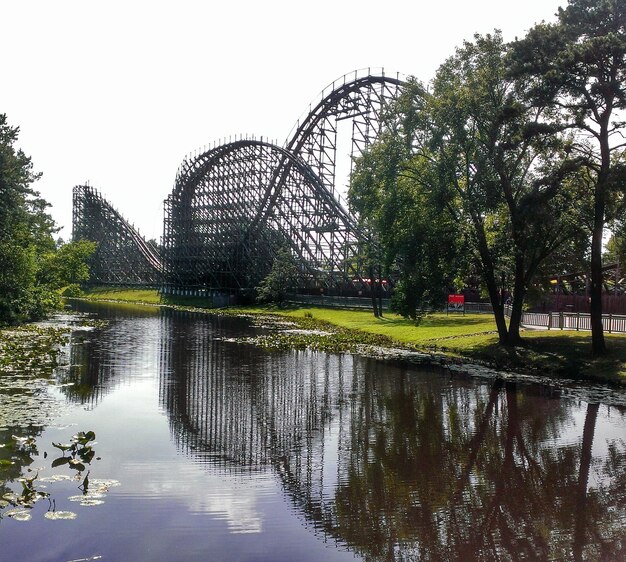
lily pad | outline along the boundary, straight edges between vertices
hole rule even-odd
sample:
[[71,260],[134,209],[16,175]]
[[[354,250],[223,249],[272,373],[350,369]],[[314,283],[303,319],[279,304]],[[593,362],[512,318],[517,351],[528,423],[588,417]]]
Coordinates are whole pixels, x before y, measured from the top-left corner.
[[77,516],[76,513],[68,511],[56,511],[52,512],[46,512],[44,515],[45,518],[52,520],[71,520],[76,519]]
[[52,462],[51,467],[55,468],[62,465],[67,464],[70,462],[70,457],[59,457]]
[[71,480],[71,479],[68,475],[60,474],[56,474],[51,476],[39,478],[40,483],[41,482],[52,483],[60,481]]
[[95,490],[100,491],[105,491],[112,487],[116,487],[121,485],[118,480],[110,479],[90,479],[90,488],[95,491]]
[[68,497],[68,500],[74,502],[81,502],[85,500],[98,499],[106,498],[106,494],[99,492],[91,492],[91,491],[87,494],[75,495]]
[[4,515],[12,518],[18,521],[27,521],[32,518],[31,513],[27,510],[19,508],[15,508],[5,512]]
[[80,502],[80,505],[86,507],[94,506],[104,504],[104,500],[98,499],[91,499],[87,498]]

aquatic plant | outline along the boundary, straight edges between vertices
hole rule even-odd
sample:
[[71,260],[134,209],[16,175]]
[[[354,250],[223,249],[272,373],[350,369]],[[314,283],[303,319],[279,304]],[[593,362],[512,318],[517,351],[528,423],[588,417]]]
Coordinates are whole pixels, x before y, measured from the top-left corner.
[[[73,478],[60,474],[39,478],[39,471],[32,476],[16,478],[22,485],[21,493],[10,491],[0,497],[0,518],[9,517],[18,521],[28,521],[32,518],[29,512],[37,501],[43,498],[48,499],[49,507],[44,516],[49,519],[73,519],[78,516],[70,511],[56,511],[56,500],[51,498],[51,494],[37,489],[37,485],[77,479],[81,482],[78,487],[83,493],[67,498],[73,502],[79,502],[81,506],[94,506],[102,504],[109,488],[120,485],[118,480],[90,479],[90,471],[83,477],[81,473],[94,459],[99,460],[93,448],[96,436],[93,431],[81,431],[72,436],[69,443],[51,443],[54,447],[62,451],[62,456],[51,461],[51,469],[66,465],[77,472]],[[30,454],[36,454],[37,448],[36,440],[34,436],[19,437],[14,435],[11,442],[2,446],[6,449],[10,448],[14,453],[30,459]],[[8,461],[7,465],[15,464],[9,459],[3,459]]]
[[[56,443],[51,443],[54,447],[62,451],[62,456],[55,459],[52,463],[53,468],[67,464],[73,469],[79,471],[85,470],[85,464],[90,464],[96,454],[93,448],[89,443],[95,440],[95,434],[92,430],[87,432],[80,432],[73,436],[70,443],[66,444]],[[67,451],[70,456],[64,456]]]

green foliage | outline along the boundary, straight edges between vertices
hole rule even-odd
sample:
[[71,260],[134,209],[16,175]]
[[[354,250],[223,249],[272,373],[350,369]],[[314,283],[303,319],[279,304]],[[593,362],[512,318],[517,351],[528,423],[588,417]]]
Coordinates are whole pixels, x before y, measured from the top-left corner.
[[61,295],[65,297],[74,297],[74,298],[82,296],[83,292],[79,284],[70,284],[61,290]]
[[40,257],[41,265],[38,274],[38,282],[49,287],[58,289],[67,285],[85,283],[89,278],[89,270],[88,261],[95,251],[97,243],[85,240],[81,240],[63,244],[58,248],[45,253]]
[[[79,432],[72,437],[71,442],[66,444],[52,442],[53,446],[62,452],[62,456],[57,458],[52,461],[53,468],[67,464],[71,469],[79,471],[85,470],[85,465],[91,463],[95,455],[95,451],[90,443],[95,440],[95,434],[92,430],[87,432]],[[66,452],[70,456],[65,456]]]
[[536,108],[548,107],[558,112],[576,134],[572,148],[586,164],[592,185],[592,209],[590,270],[591,268],[591,317],[594,355],[600,355],[606,351],[602,323],[602,248],[605,223],[610,218],[612,201],[616,189],[623,191],[626,180],[626,171],[614,154],[623,151],[624,110],[626,106],[626,3],[622,0],[569,0],[567,7],[558,11],[558,22],[551,24],[543,23],[532,28],[527,36],[513,45],[511,60],[511,74],[529,85],[528,97]]
[[[441,66],[434,81],[430,110],[433,126],[431,146],[436,155],[442,193],[446,193],[459,221],[466,226],[474,257],[494,308],[501,343],[518,343],[521,314],[527,290],[540,265],[579,230],[580,218],[577,194],[569,180],[580,168],[581,162],[570,155],[569,138],[561,133],[563,126],[556,111],[526,102],[526,82],[509,77],[507,64],[510,49],[497,31],[494,35],[476,36],[473,43],[467,42]],[[501,307],[501,292],[504,288],[513,292],[513,315],[507,329]]]
[[[393,307],[402,314],[413,319],[421,307],[441,304],[453,280],[479,273],[494,307],[501,343],[518,343],[519,323],[525,295],[539,266],[560,247],[581,232],[581,194],[571,178],[580,170],[581,161],[570,155],[570,139],[562,133],[563,125],[556,110],[536,107],[526,101],[525,83],[511,78],[507,67],[509,48],[498,31],[492,35],[476,35],[473,42],[466,42],[440,67],[429,92],[416,81],[410,81],[399,101],[390,111],[379,139],[357,163],[350,191],[351,203],[382,246],[386,269],[398,272]],[[503,289],[514,292],[513,317],[507,328],[501,305]]]
[[394,289],[393,308],[404,316],[416,319],[421,308],[441,305],[446,292],[445,287],[455,268],[460,239],[457,225],[445,211],[438,193],[433,188],[435,178],[430,164],[432,155],[422,152],[416,154],[413,150],[415,136],[421,135],[423,124],[421,120],[426,94],[419,82],[411,81],[402,96],[387,116],[384,131],[377,142],[356,162],[349,193],[351,204],[358,213],[362,223],[370,232],[379,245],[385,270],[398,279]]
[[279,303],[283,302],[289,289],[294,285],[297,278],[298,270],[295,260],[288,247],[283,247],[278,250],[274,259],[271,271],[262,281],[257,288],[257,301],[263,303]]
[[32,160],[14,146],[18,138],[19,129],[8,125],[6,115],[0,113],[0,324],[13,324],[45,317],[51,310],[61,305],[57,289],[69,283],[85,281],[89,275],[84,262],[93,250],[91,243],[67,244],[57,251],[53,237],[55,230],[54,224],[47,211],[48,205],[31,186],[40,176],[33,172]]

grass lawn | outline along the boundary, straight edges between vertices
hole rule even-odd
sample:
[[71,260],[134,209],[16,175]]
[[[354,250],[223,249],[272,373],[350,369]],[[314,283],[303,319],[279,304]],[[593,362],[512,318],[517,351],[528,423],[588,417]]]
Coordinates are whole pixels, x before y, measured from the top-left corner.
[[83,297],[95,300],[114,300],[137,303],[158,304],[162,304],[161,296],[156,289],[136,288],[99,287],[98,287],[94,287],[89,289]]
[[284,308],[269,307],[253,309],[246,308],[241,310],[252,310],[260,312],[275,312],[285,316],[301,318],[311,315],[313,318],[346,328],[387,336],[398,342],[406,344],[426,344],[447,338],[480,334],[485,335],[496,330],[495,323],[490,315],[478,314],[458,315],[434,314],[426,316],[418,326],[413,322],[395,314],[387,314],[382,318],[375,318],[370,311],[337,309],[313,307],[304,307]]
[[[307,322],[315,321],[329,323],[347,330],[385,336],[398,345],[424,351],[432,351],[484,361],[498,368],[527,371],[550,376],[600,380],[626,384],[626,335],[605,334],[609,351],[607,355],[598,359],[591,358],[591,332],[527,330],[523,333],[524,346],[515,348],[504,348],[499,346],[495,323],[492,316],[484,314],[450,315],[439,313],[428,315],[416,326],[413,322],[393,314],[387,314],[382,318],[376,319],[370,311],[337,309],[305,306],[279,307],[264,306],[260,307],[237,307],[228,309],[228,313],[265,314],[276,314]],[[97,288],[89,291],[87,298],[174,305],[207,307],[207,300],[196,298],[162,297],[154,289],[131,289]]]

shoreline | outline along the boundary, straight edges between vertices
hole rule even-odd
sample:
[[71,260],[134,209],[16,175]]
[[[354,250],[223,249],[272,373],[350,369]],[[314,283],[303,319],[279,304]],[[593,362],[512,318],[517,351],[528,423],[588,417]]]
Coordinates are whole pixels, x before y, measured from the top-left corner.
[[[626,379],[600,376],[569,376],[544,369],[541,362],[519,362],[516,369],[498,357],[489,362],[480,357],[443,351],[434,346],[430,349],[404,343],[384,335],[346,328],[314,317],[312,313],[307,316],[308,309],[295,309],[303,312],[303,316],[294,316],[294,309],[259,308],[210,308],[174,303],[162,303],[101,298],[86,295],[69,299],[95,303],[155,307],[197,313],[251,318],[256,324],[271,328],[269,333],[254,339],[245,339],[240,342],[258,345],[270,350],[287,349],[306,349],[336,353],[349,353],[410,367],[424,367],[437,368],[453,376],[464,376],[493,379],[498,378],[532,384],[547,385],[556,389],[560,394],[577,396],[588,401],[626,405]],[[452,338],[456,336],[447,336],[441,339]]]

